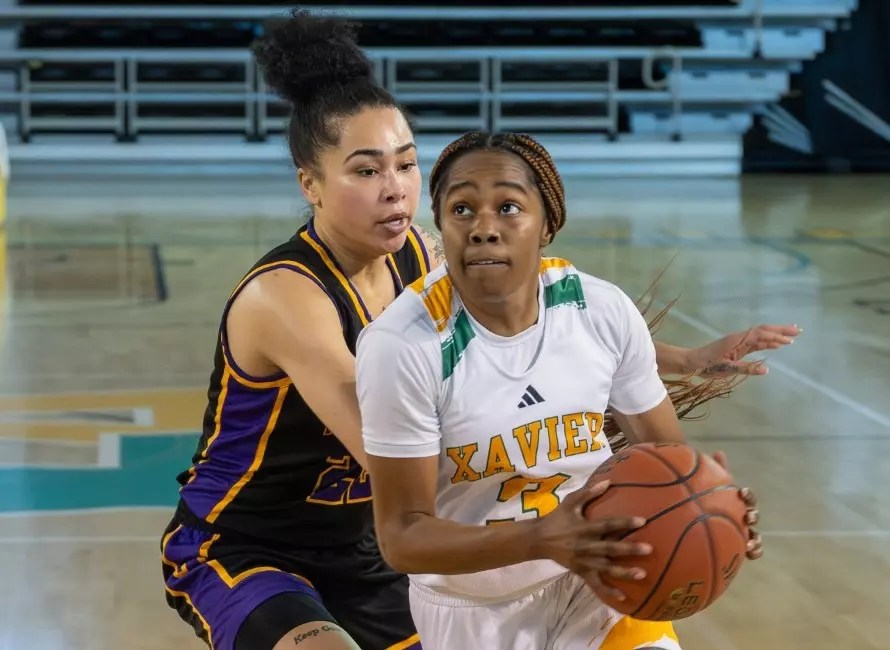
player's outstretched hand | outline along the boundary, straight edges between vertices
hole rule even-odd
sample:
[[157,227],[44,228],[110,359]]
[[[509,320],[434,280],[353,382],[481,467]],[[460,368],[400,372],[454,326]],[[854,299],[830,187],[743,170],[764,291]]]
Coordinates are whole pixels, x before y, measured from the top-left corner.
[[[756,507],[757,505],[757,500],[750,488],[741,488],[739,492],[740,497],[745,501],[747,508],[746,522],[749,526],[749,540],[747,544],[747,557],[752,560],[761,558],[763,554],[762,541],[761,535],[755,528],[759,520],[759,512]],[[718,451],[713,454],[713,459],[725,469],[729,471],[726,453]]]
[[792,343],[802,331],[797,325],[760,325],[743,331],[734,332],[708,344],[690,351],[686,365],[688,372],[693,372],[703,377],[730,377],[736,375],[765,375],[768,370],[764,360],[744,360],[749,354],[765,350],[776,349]]
[[[591,586],[614,594],[616,598],[624,599],[624,595],[618,590],[607,587],[601,582],[600,573],[621,580],[640,580],[646,576],[642,568],[620,566],[612,564],[612,558],[647,555],[653,551],[649,544],[627,542],[605,539],[612,533],[635,530],[645,524],[645,519],[640,517],[589,519],[584,516],[584,508],[608,489],[608,481],[602,481],[569,494],[555,510],[538,520],[533,545],[536,557],[551,559],[584,578]],[[591,504],[592,510],[595,514],[595,504]]]

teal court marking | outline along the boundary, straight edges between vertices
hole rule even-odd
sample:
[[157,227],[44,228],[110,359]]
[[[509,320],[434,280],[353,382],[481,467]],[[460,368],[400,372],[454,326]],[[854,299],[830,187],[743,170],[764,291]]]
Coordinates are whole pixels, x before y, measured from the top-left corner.
[[100,441],[99,463],[94,467],[0,467],[0,513],[17,513],[129,507],[174,507],[178,498],[178,484],[175,480],[176,475],[188,467],[196,446],[198,433],[191,434],[176,433],[151,435],[142,434],[132,435],[105,434]]

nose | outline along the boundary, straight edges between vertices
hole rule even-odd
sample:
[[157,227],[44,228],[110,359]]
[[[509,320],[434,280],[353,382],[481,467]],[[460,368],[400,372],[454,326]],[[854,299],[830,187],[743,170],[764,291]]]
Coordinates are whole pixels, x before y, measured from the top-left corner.
[[479,215],[472,227],[469,237],[471,244],[496,243],[500,241],[500,235],[497,226],[497,220],[491,215],[485,213]]
[[398,203],[406,198],[405,184],[399,174],[395,173],[387,173],[385,176],[385,182],[383,186],[383,201],[387,203]]

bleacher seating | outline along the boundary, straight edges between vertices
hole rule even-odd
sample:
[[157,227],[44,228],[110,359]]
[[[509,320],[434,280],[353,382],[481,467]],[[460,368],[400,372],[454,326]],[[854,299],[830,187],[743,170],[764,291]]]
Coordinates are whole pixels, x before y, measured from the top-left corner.
[[[543,6],[537,1],[450,2],[448,7],[418,0],[325,3],[338,14],[361,19],[360,41],[377,65],[377,75],[413,113],[419,133],[454,133],[473,128],[605,134],[612,138],[739,138],[751,125],[753,115],[786,93],[790,74],[824,47],[825,32],[855,8],[856,0],[619,0]],[[238,134],[257,141],[284,128],[287,108],[265,89],[247,48],[270,17],[284,15],[292,2],[264,2],[261,7],[231,0],[111,2],[98,0],[88,7],[44,0],[23,0],[17,8],[0,8],[0,27],[15,31],[15,47],[0,50],[0,66],[14,73],[15,84],[0,88],[0,96],[22,140],[61,132],[110,133],[122,141],[149,134]]]
[[[413,20],[364,20],[360,32],[361,43],[367,48],[498,46],[502,47],[567,46],[702,46],[701,36],[693,21],[574,21],[564,20],[543,22],[493,20],[477,21],[449,19],[426,23]],[[114,21],[74,20],[61,22],[42,22],[25,26],[20,35],[20,46],[30,48],[64,47],[69,48],[109,48],[132,47],[159,48],[206,48],[247,47],[262,28],[262,24],[245,21],[208,20],[172,22],[168,20],[141,20],[119,24]]]
[[[603,7],[652,7],[675,6],[730,6],[738,4],[739,0],[698,0],[694,2],[686,0],[605,0],[601,2],[588,2],[566,3],[566,5],[581,6],[585,5]],[[440,2],[416,0],[338,0],[331,2],[325,2],[324,6],[372,6],[377,7],[400,6],[439,6]],[[484,6],[540,6],[539,0],[485,0]],[[252,4],[241,0],[190,0],[189,4],[197,6],[204,5],[217,6],[221,5],[236,6],[248,6]],[[90,5],[124,6],[128,5],[145,6],[144,0],[132,0],[128,3],[117,0],[94,0]],[[20,0],[19,4],[27,6],[62,6],[69,4],[58,0]],[[295,4],[288,0],[271,0],[260,3],[264,6],[274,6],[291,7]],[[153,0],[151,6],[173,6],[182,4],[176,0]],[[471,0],[464,0],[460,2],[452,2],[451,5],[477,6],[481,3]]]

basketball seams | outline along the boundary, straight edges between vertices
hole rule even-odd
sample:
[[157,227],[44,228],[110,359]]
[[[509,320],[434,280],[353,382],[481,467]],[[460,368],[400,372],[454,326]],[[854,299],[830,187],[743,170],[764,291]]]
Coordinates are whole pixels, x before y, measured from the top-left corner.
[[[701,466],[701,454],[698,450],[694,450],[695,456],[695,462],[691,472],[682,483],[684,487],[690,495],[685,503],[692,501],[697,509],[699,510],[700,516],[696,521],[703,521],[710,557],[712,579],[709,588],[708,599],[707,603],[710,604],[715,588],[714,577],[718,563],[716,556],[716,551],[712,533],[708,524],[708,517],[692,490],[688,483],[690,479],[696,476]],[[644,450],[655,456],[674,471],[677,476],[682,475],[669,461],[656,454],[648,450]],[[670,565],[668,565],[659,580],[659,583],[667,571]]]
[[[720,513],[710,513],[705,522],[706,528],[708,532],[711,549],[711,556],[714,574],[714,589],[722,578],[722,571],[716,559],[716,551],[713,537],[713,533],[710,528],[710,521],[714,519],[719,519],[728,522],[739,535],[742,539],[743,543],[747,544],[748,536],[735,519],[724,514]],[[702,609],[709,607],[713,602],[715,598],[713,593]]]
[[[713,485],[721,482],[721,473],[702,452],[690,447],[693,457],[682,453],[674,463],[671,452],[659,449],[662,445],[633,446],[637,453],[636,463],[632,462],[620,473],[635,482],[611,482],[608,492],[621,488],[638,488],[639,492],[617,492],[608,509],[640,500],[641,505],[647,501],[644,489],[668,488],[672,496],[665,495],[660,504],[664,509],[649,516],[641,529],[608,536],[613,539],[633,539],[633,535],[660,521],[665,537],[659,535],[661,552],[652,568],[652,583],[645,582],[635,591],[634,610],[618,608],[627,615],[652,620],[656,617],[686,616],[709,607],[724,592],[722,554],[732,553],[733,561],[727,559],[729,575],[736,572],[737,549],[732,537],[736,532],[745,543],[748,538],[742,523],[736,520],[736,510],[729,501],[731,495],[723,494],[727,489],[737,493],[739,488],[733,484]],[[696,589],[697,602],[685,600],[681,603],[680,583],[693,580],[700,582]],[[643,461],[641,455],[655,458],[670,473],[666,476],[649,461]],[[720,520],[730,522],[735,533],[723,530]],[[679,497],[675,487],[682,484],[687,497]],[[650,476],[664,481],[658,483],[639,481]],[[693,501],[698,513],[682,508]],[[697,548],[693,555],[683,547],[690,544]],[[693,589],[691,581],[685,588],[690,599]],[[707,567],[703,566],[703,555],[707,555],[711,564]],[[689,468],[687,472],[678,471],[678,462]],[[694,528],[703,523],[703,530],[699,533]],[[669,551],[664,545],[674,539]],[[671,474],[675,479],[665,481]]]
[[662,572],[641,604],[630,616],[635,617],[648,605],[653,596],[658,590],[669,571],[673,562],[677,555],[686,537],[698,524],[706,519],[707,515],[702,515],[689,523],[681,535],[679,535]]
[[[676,503],[646,519],[646,523],[644,527],[655,521],[665,515],[695,500],[696,504],[701,514],[712,514],[708,512],[705,512],[697,502],[699,498],[730,489],[738,489],[733,486],[717,486],[696,493],[692,493],[685,499]],[[618,537],[621,539],[637,531],[630,531]],[[610,486],[609,489],[622,486]]]
[[664,487],[668,487],[685,483],[687,479],[680,477],[670,482],[660,483],[618,483],[610,482],[609,489],[621,487],[655,488]]
[[[713,532],[710,527],[710,515],[703,522],[707,538],[711,567],[711,579],[709,582],[709,590],[708,597],[704,605],[701,609],[708,607],[712,602],[715,596],[719,579],[719,563],[717,555],[716,545]],[[699,508],[703,513],[701,506],[696,503]]]
[[630,447],[639,452],[654,458],[671,471],[676,477],[673,481],[660,483],[610,483],[610,489],[620,487],[643,487],[647,488],[656,487],[667,487],[675,485],[684,484],[692,477],[696,474],[700,466],[700,459],[696,451],[696,462],[690,473],[685,475],[676,469],[673,465],[651,450],[640,445]]
[[[710,529],[709,524],[711,519],[718,519],[726,521],[737,531],[742,539],[743,544],[747,545],[748,537],[747,533],[741,528],[736,520],[726,515],[718,513],[713,513],[708,519],[707,525],[710,534]],[[714,583],[716,586],[723,577],[723,573],[719,563],[714,562],[715,581]],[[714,597],[705,604],[705,608],[709,606],[714,601]],[[715,552],[712,548],[712,559],[713,561]],[[744,554],[742,560],[744,562]]]
[[[677,469],[675,466],[662,456],[656,453],[651,449],[638,445],[637,450],[646,454],[656,459],[664,465],[674,473],[680,483],[684,484],[698,473],[701,463],[701,454],[695,449],[695,464],[687,475]],[[692,491],[686,486],[687,490]]]
[[[713,534],[708,523],[709,516],[704,519],[704,527],[708,544],[710,558],[712,579],[709,585],[709,592],[705,607],[707,607],[712,601],[716,586],[716,574],[719,564],[717,557]],[[690,476],[696,476],[701,464],[701,452],[695,449],[695,462],[694,471]],[[694,499],[696,507],[703,517],[706,513],[701,506],[698,499]],[[692,490],[688,485],[683,484],[691,494]]]
[[735,529],[746,544],[749,538],[749,533],[739,526],[738,522],[732,518],[720,513],[713,513],[713,517],[724,519],[728,521]]

